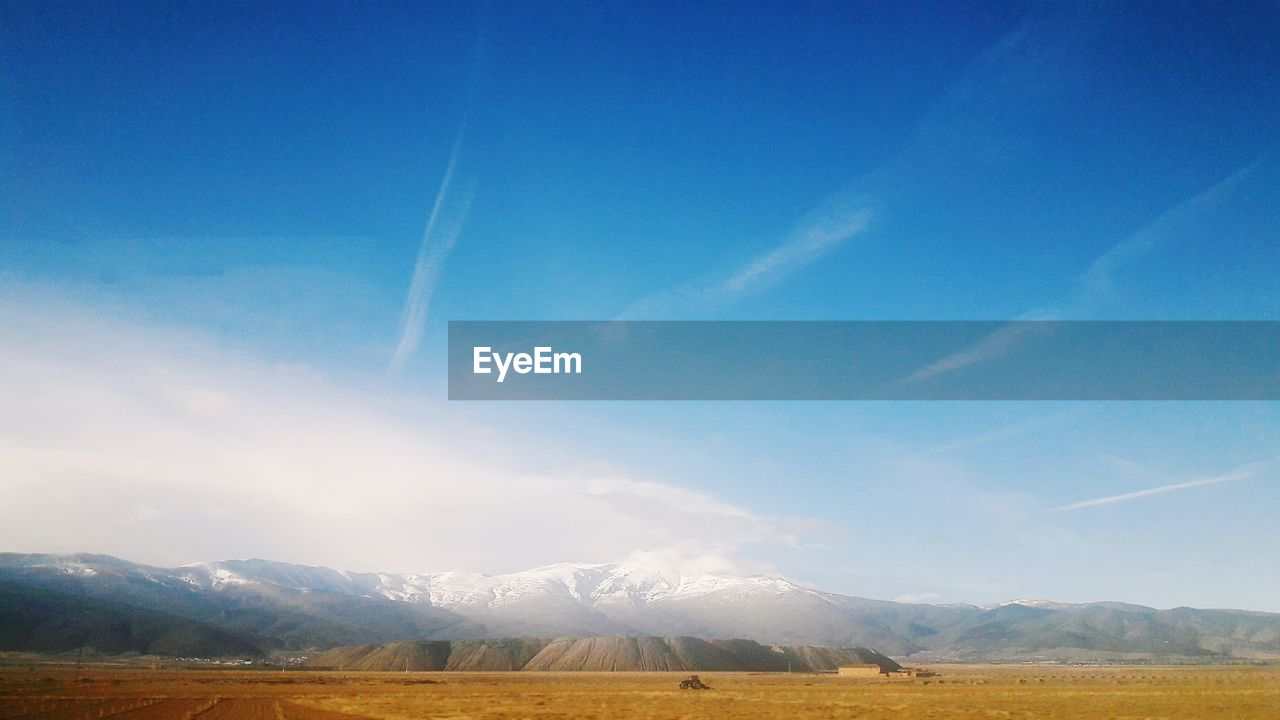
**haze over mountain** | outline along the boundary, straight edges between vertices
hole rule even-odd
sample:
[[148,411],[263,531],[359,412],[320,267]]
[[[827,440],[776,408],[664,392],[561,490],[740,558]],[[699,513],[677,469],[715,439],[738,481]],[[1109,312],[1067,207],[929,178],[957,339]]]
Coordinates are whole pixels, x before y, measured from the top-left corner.
[[[679,576],[634,564],[558,564],[502,575],[451,572],[418,574],[348,572],[260,560],[238,560],[159,568],[99,555],[4,555],[0,556],[0,597],[7,604],[0,620],[0,648],[54,651],[101,643],[103,624],[120,629],[112,637],[137,639],[112,644],[111,649],[154,653],[179,644],[190,654],[228,655],[252,651],[320,649],[398,641],[620,636],[744,639],[766,644],[872,648],[899,658],[974,660],[1009,659],[1181,659],[1280,658],[1280,615],[1236,610],[1157,609],[1119,603],[1072,604],[1023,599],[993,606],[905,604],[826,593],[779,578],[709,574]],[[190,642],[151,642],[128,628],[165,626]],[[86,624],[86,612],[103,620]],[[23,628],[50,628],[36,634]]]

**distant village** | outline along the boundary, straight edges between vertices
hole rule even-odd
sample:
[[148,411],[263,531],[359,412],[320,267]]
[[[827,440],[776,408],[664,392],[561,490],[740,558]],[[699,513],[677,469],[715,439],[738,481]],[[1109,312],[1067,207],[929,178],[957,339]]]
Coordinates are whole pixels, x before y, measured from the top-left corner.
[[934,677],[938,674],[924,668],[913,667],[891,668],[874,663],[861,663],[838,666],[837,671],[838,675],[842,677],[874,678],[881,677],[897,679],[906,678],[915,678]]

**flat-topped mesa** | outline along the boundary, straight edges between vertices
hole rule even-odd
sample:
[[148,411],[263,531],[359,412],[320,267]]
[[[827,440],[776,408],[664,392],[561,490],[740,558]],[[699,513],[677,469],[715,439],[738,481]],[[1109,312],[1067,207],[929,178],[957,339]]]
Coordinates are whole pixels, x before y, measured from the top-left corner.
[[880,673],[901,670],[901,665],[875,650],[863,647],[767,646],[748,640],[712,640],[683,636],[654,637],[612,636],[583,638],[438,641],[406,641],[376,645],[364,645],[333,649],[305,661],[307,667],[362,671],[486,671],[490,670],[623,672],[664,671],[835,672],[840,665],[864,663],[875,665]]

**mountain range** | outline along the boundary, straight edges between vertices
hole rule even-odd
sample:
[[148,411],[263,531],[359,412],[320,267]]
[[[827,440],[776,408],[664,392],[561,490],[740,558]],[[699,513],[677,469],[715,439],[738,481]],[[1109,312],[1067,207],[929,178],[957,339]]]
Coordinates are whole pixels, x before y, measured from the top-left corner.
[[1280,658],[1280,614],[1236,610],[1158,609],[1121,603],[1072,604],[1023,599],[991,606],[906,604],[822,592],[781,578],[711,574],[676,575],[634,564],[559,564],[503,575],[452,572],[421,574],[349,572],[261,560],[239,560],[160,568],[102,555],[0,554],[0,649],[58,652],[88,645],[100,651],[196,656],[245,656],[280,650],[310,651],[412,640],[473,640],[507,638],[587,638],[609,636],[665,638],[742,639],[770,645],[874,648],[887,655],[919,661],[1066,660],[1127,660],[1214,661]]

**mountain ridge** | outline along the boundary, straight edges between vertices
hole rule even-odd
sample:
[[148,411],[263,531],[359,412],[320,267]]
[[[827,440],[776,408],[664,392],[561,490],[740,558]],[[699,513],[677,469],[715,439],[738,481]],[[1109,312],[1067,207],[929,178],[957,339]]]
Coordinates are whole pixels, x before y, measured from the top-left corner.
[[102,555],[0,554],[0,583],[30,586],[162,612],[249,637],[268,638],[282,649],[319,649],[410,640],[628,636],[721,639],[739,638],[764,644],[876,648],[891,655],[924,660],[1110,659],[1165,658],[1210,661],[1223,658],[1280,659],[1280,614],[1236,610],[1158,609],[1122,603],[1061,603],[1043,600],[1016,600],[987,606],[908,604],[824,592],[780,578],[715,574],[679,575],[631,563],[553,564],[523,572],[492,575],[456,572],[405,574],[344,571],[256,559],[187,564],[176,568],[160,568]]

